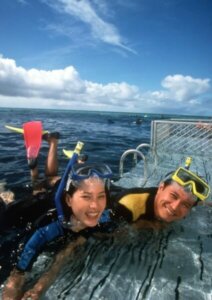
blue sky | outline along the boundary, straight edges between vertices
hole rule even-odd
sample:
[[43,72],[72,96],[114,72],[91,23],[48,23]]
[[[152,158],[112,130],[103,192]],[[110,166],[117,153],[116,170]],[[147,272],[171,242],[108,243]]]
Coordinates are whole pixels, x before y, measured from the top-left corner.
[[151,113],[166,113],[200,115],[212,116],[212,0],[206,0],[28,0],[1,0],[0,9],[0,107],[23,107],[59,109],[73,109]]

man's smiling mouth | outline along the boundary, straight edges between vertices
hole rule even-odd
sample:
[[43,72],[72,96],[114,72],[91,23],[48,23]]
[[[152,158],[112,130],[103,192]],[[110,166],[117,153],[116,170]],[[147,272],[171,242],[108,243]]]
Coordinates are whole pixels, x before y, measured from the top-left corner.
[[176,215],[175,212],[169,205],[165,205],[166,210],[168,211],[169,215],[174,216]]

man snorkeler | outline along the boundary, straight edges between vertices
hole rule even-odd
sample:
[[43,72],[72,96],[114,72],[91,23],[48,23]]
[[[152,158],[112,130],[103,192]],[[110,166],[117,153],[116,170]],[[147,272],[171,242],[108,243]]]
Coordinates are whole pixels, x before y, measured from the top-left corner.
[[200,201],[204,201],[208,198],[210,191],[209,185],[200,177],[196,174],[180,166],[180,168],[168,175],[159,185],[159,187],[142,188],[120,189],[118,192],[111,189],[111,198],[110,200],[113,204],[113,218],[117,219],[118,218],[126,221],[130,223],[139,222],[139,220],[161,221],[167,223],[180,220],[187,216],[193,207],[197,205]]

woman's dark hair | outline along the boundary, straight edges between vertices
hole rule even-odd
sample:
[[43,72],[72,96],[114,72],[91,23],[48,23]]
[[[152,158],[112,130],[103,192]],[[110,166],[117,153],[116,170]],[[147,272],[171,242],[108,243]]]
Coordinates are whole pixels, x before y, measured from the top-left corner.
[[66,202],[66,198],[67,194],[71,196],[72,197],[75,192],[76,190],[77,192],[78,187],[75,186],[71,183],[70,183],[68,191],[64,191],[62,196],[61,201],[63,209],[64,217],[68,220],[72,212],[70,207],[68,206]]

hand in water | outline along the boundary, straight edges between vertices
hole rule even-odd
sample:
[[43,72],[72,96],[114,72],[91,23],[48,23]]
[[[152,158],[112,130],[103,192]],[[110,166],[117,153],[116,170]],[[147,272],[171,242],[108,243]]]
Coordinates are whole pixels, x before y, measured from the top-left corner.
[[20,300],[23,294],[22,289],[23,291],[23,286],[25,282],[25,274],[18,271],[19,270],[14,269],[11,273],[10,277],[9,277],[7,282],[3,290],[2,296],[2,300]]
[[42,291],[37,290],[35,287],[27,291],[21,299],[22,300],[39,300],[41,296]]

